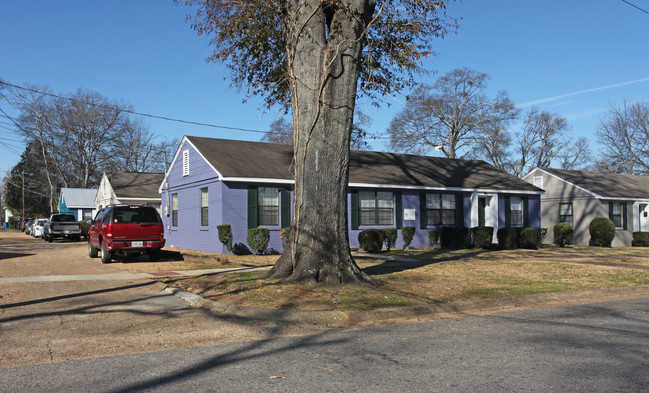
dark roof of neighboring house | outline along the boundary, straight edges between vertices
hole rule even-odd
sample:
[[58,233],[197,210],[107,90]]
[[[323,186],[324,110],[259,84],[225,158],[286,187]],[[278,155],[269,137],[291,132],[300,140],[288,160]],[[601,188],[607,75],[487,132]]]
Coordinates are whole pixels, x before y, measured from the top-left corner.
[[[367,151],[352,150],[350,156],[349,184],[365,184],[388,185],[412,187],[452,188],[496,190],[512,190],[538,192],[543,191],[529,183],[496,168],[481,160],[467,160]],[[240,178],[292,180],[293,176],[290,170],[293,157],[292,145],[229,140],[188,136],[186,138],[194,145],[211,165],[225,178]]]
[[141,198],[160,199],[159,188],[164,179],[165,173],[144,173],[122,172],[113,172],[106,174],[110,181],[117,198]]
[[554,169],[552,168],[537,168],[600,196],[608,198],[626,198],[649,199],[649,176],[640,176],[582,171]]

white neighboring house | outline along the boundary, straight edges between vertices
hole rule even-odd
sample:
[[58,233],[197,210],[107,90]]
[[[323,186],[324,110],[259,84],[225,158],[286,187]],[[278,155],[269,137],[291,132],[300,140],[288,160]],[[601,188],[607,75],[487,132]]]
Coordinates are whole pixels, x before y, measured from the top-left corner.
[[59,202],[58,206],[59,212],[73,214],[79,222],[80,221],[94,218],[97,211],[95,204],[97,189],[67,188],[62,188],[60,194]]
[[[9,218],[13,216],[12,212],[6,207],[4,207],[4,219],[3,223],[3,227],[8,227],[9,219]],[[6,222],[6,225],[4,225],[5,224]]]
[[122,172],[105,172],[102,177],[97,193],[95,201],[95,205],[97,210],[112,204],[132,204],[154,206],[160,213],[161,198],[158,188],[163,181],[164,177],[164,173],[144,173]]

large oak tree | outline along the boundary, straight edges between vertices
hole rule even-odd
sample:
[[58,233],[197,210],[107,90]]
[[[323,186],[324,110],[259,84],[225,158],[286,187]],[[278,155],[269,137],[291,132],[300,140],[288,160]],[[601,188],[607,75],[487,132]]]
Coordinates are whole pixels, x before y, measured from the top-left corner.
[[269,106],[290,103],[292,112],[294,156],[294,205],[292,230],[284,253],[269,273],[270,277],[332,285],[348,282],[369,281],[353,261],[349,247],[347,216],[347,192],[350,143],[356,96],[362,93],[375,100],[413,85],[415,75],[423,71],[420,60],[432,53],[433,40],[453,27],[444,16],[445,1],[405,0],[259,0],[242,1],[225,0],[178,0],[197,9],[192,21],[199,34],[209,34],[214,50],[211,60],[226,62],[232,73],[234,84],[240,87],[247,87],[249,94],[262,94]]

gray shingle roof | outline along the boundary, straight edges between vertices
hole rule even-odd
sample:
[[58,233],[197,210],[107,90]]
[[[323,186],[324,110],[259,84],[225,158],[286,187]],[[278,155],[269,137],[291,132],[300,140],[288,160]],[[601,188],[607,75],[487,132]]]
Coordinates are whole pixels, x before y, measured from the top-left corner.
[[[454,159],[379,152],[352,150],[350,157],[350,166],[349,183],[354,184],[365,184],[388,185],[421,188],[427,187],[436,188],[451,188],[543,192],[539,188],[492,166],[483,161]],[[290,168],[293,157],[293,149],[291,145],[229,140],[190,136],[186,137],[224,178],[247,178],[293,180]]]
[[564,180],[605,198],[615,199],[620,198],[649,199],[649,176],[638,176],[604,173],[599,173],[584,171],[565,170],[549,168],[538,168]]
[[107,174],[117,198],[148,198],[153,199],[160,198],[160,194],[158,190],[164,178],[164,173],[143,173],[121,172],[112,172]]
[[61,197],[65,202],[67,207],[70,208],[74,207],[81,208],[95,208],[95,200],[97,193],[97,189],[68,188],[61,188]]

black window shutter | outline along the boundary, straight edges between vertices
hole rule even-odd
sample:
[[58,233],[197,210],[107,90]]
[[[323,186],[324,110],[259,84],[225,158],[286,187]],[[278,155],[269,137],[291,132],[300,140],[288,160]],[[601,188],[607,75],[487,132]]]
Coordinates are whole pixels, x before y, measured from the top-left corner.
[[280,195],[281,213],[280,220],[281,228],[286,228],[291,226],[290,205],[290,192],[285,190],[280,190]]
[[528,197],[524,197],[523,200],[523,226],[525,227],[529,227],[529,201]]
[[511,200],[510,196],[505,196],[505,227],[507,228],[511,227]]
[[403,225],[403,214],[402,193],[400,192],[395,192],[395,196],[396,222],[396,227],[397,229],[401,229]]
[[614,218],[613,209],[614,202],[609,202],[609,219],[614,222],[615,222]]
[[426,193],[421,192],[423,193],[420,193],[420,228],[422,229],[426,229],[428,224],[427,220],[426,201]]
[[624,230],[627,230],[627,204],[625,201],[622,205],[623,209],[622,213],[623,213],[622,221]]
[[464,226],[464,194],[456,194],[456,218],[457,216],[456,224],[459,228]]
[[359,196],[358,191],[352,191],[350,192],[351,198],[351,230],[355,230],[359,229]]
[[257,187],[253,186],[249,186],[248,191],[248,229],[250,229],[258,227],[258,191]]

